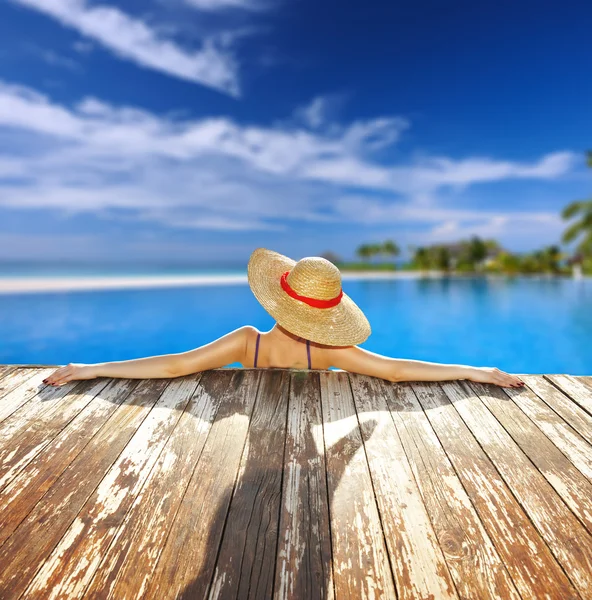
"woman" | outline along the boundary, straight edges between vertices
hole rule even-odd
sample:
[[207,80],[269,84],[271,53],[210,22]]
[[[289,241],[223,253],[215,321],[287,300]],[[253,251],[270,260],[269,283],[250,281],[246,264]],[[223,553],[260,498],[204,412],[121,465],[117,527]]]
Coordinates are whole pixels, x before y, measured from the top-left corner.
[[70,381],[100,377],[123,378],[173,378],[238,362],[244,367],[327,369],[331,367],[384,379],[392,382],[409,381],[437,381],[463,379],[509,387],[518,387],[525,384],[518,377],[490,367],[477,367],[390,358],[357,347],[372,333],[368,321],[357,305],[342,291],[340,271],[331,262],[319,257],[306,257],[297,262],[276,252],[260,248],[251,255],[248,266],[248,281],[254,295],[276,322],[269,332],[262,333],[250,325],[241,327],[208,344],[186,352],[130,360],[90,364],[69,364],[58,369],[43,381],[48,384],[58,386]]

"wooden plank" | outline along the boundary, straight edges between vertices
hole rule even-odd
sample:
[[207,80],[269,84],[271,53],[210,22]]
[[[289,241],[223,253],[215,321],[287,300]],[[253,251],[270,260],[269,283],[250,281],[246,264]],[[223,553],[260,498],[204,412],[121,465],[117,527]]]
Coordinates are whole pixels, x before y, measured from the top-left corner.
[[92,380],[83,381],[75,388],[75,392],[61,398],[44,414],[40,414],[36,420],[29,423],[26,430],[17,432],[11,439],[0,448],[0,489],[2,489],[46,447],[52,442],[53,438],[92,401],[108,384],[108,379],[102,379],[98,381]]
[[231,500],[208,598],[223,598],[233,597],[258,599],[272,597],[281,499],[283,464],[289,390],[289,372],[285,370],[269,371],[262,376],[240,464],[237,483]]
[[589,443],[592,444],[592,417],[569,397],[549,381],[542,376],[522,376],[529,389],[530,389],[542,400],[559,415]]
[[0,386],[2,382],[1,380],[7,376],[10,373],[16,370],[18,368],[17,367],[10,365],[0,365]]
[[[228,504],[230,493],[227,488],[235,479],[242,445],[228,443],[231,436],[240,436],[238,430],[242,429],[245,436],[248,422],[244,414],[249,414],[254,400],[259,373],[246,374],[239,370],[227,373],[204,372],[195,394],[164,448],[150,476],[119,529],[85,593],[85,597],[120,600],[155,597],[162,599],[176,597],[177,589],[183,589],[181,568],[188,569],[187,580],[203,569],[204,563],[211,563],[206,570],[206,587],[210,581],[216,554],[212,551],[218,544],[211,543],[208,515],[216,515],[220,493],[226,490]],[[161,586],[153,576],[166,540],[170,535],[174,541],[173,546],[181,549],[171,557],[170,566],[174,572],[171,587]],[[222,518],[212,524],[223,530],[225,510]],[[148,593],[148,587],[151,582],[156,591]],[[195,594],[196,598],[204,598],[206,594]]]
[[320,399],[320,386],[318,372],[297,372],[291,374],[283,485],[274,590],[274,598],[285,600],[291,598],[334,600],[329,523],[329,512]]
[[[347,372],[321,373],[320,377],[329,499],[335,593],[336,598],[354,598],[362,600],[368,598],[396,598],[396,592],[378,509],[360,431]],[[366,435],[370,433],[371,426],[366,425]]]
[[[538,469],[547,481],[588,531],[592,534],[592,484],[563,453],[508,396],[504,389],[498,386],[470,382],[468,385],[487,407],[522,451]],[[584,463],[588,462],[588,470],[592,473],[592,448],[588,447],[588,451],[584,451]],[[528,394],[528,390],[510,390],[520,396],[518,401],[522,406],[522,401]],[[562,421],[549,410],[552,420]],[[584,440],[580,440],[582,447],[588,446]],[[590,549],[592,553],[592,537],[590,537]],[[559,438],[561,434],[553,436]],[[578,450],[584,449],[578,446]]]
[[545,377],[570,397],[590,415],[592,415],[592,391],[589,387],[568,375],[546,375]]
[[41,568],[27,589],[26,594],[46,597],[50,600],[77,597],[84,591],[133,502],[146,480],[159,455],[182,415],[197,387],[196,376],[175,379],[167,388],[155,406],[82,509],[70,527]]
[[433,597],[445,600],[459,597],[415,479],[386,399],[389,393],[378,379],[366,376],[349,374],[353,397],[369,467],[394,576],[398,600]]
[[544,598],[546,593],[550,598],[573,599],[580,597],[502,478],[449,399],[436,383],[413,383],[412,386],[433,429],[438,437],[467,493],[471,499],[484,527],[500,555],[518,590],[523,598]]
[[[521,411],[525,413],[547,437],[573,464],[585,476],[592,482],[592,446],[565,421],[531,390],[527,385],[520,389],[502,388],[505,394],[511,398]],[[592,418],[589,431],[592,437]],[[559,391],[555,390],[556,395],[562,395]],[[534,447],[533,451],[538,454],[538,449]],[[591,504],[588,498],[587,504]]]
[[7,393],[7,388],[12,385],[14,381],[22,382],[28,377],[32,376],[35,371],[30,369],[22,369],[15,366],[7,365],[0,365],[0,398]]
[[90,440],[112,415],[137,384],[139,380],[112,380],[88,405],[85,409],[62,430],[53,440],[49,440],[45,447],[44,451],[30,457],[30,461],[0,493],[0,521],[3,525],[0,529],[0,544],[4,542],[43,496],[84,448]]
[[[37,571],[64,535],[80,511],[141,424],[151,414],[151,410],[170,380],[144,380],[134,391],[133,398],[118,409],[87,445],[0,548],[0,598],[9,600],[20,598]],[[41,595],[27,597],[46,597]]]
[[519,594],[493,542],[490,538],[455,470],[410,385],[401,383],[393,384],[377,380],[383,391],[424,502],[460,598],[477,598],[481,600],[520,599]]
[[[592,588],[592,537],[568,508],[554,489],[535,467],[512,438],[486,407],[466,381],[451,383],[442,383],[442,387],[467,425],[524,509],[577,590],[584,594]],[[504,410],[510,410],[509,402]]]
[[58,387],[47,386],[41,382],[49,373],[39,372],[25,381],[0,401],[0,409],[5,418],[0,425],[0,448],[7,443],[12,443],[20,435],[37,422],[42,415],[49,414],[59,406],[61,400],[74,390],[87,389],[88,383],[95,380],[77,381],[70,381]]
[[[0,381],[0,421],[5,419],[10,413],[8,409],[12,404],[7,397],[13,391],[35,375],[42,372],[49,375],[50,369],[40,370],[11,369]],[[37,385],[42,386],[41,380],[46,376],[42,377],[36,378]],[[19,407],[17,406],[14,410]]]

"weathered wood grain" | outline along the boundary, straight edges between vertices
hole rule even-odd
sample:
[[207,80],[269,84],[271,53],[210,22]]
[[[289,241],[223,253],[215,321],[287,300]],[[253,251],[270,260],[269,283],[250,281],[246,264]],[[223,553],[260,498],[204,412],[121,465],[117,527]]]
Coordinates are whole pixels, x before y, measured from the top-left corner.
[[[526,385],[523,389],[499,388],[512,399],[522,412],[526,414],[547,437],[556,448],[560,450],[575,467],[592,482],[592,445],[533,392],[530,388]],[[587,511],[592,510],[589,500],[591,494],[586,502],[588,506]],[[538,447],[534,444],[533,453],[538,455]],[[592,435],[592,418],[591,420],[590,434]],[[582,429],[587,430],[585,422]],[[557,390],[553,393],[561,394]]]
[[581,598],[560,566],[499,473],[455,408],[459,403],[468,402],[462,398],[453,404],[437,384],[413,383],[412,386],[430,423],[444,448],[476,510],[484,527],[503,560],[522,598],[544,598],[546,593],[551,599],[572,599]]
[[592,415],[592,390],[583,383],[568,375],[550,375],[545,377],[549,380],[571,398],[586,411],[588,415]]
[[16,370],[16,367],[12,365],[0,365],[0,384],[2,379],[8,375],[11,371]]
[[[169,380],[145,380],[135,389],[133,400],[120,407],[87,445],[0,548],[0,598],[7,600],[20,598],[33,577],[62,538],[96,488],[151,412],[152,407],[158,400],[165,387],[169,385]],[[45,597],[41,594],[28,594],[30,598]],[[76,563],[76,556],[72,556],[72,562]]]
[[80,595],[88,584],[121,523],[143,485],[171,433],[177,424],[197,387],[196,376],[177,379],[169,384],[157,403],[79,513],[65,534],[39,571],[27,589],[27,594],[42,596],[48,600],[60,600]]
[[376,378],[351,374],[349,377],[373,485],[394,576],[398,599],[405,600],[432,596],[443,599],[458,598],[454,584],[411,468],[386,399],[388,393]]
[[[483,402],[473,391],[467,382],[462,381],[453,383],[441,383],[442,387],[467,425],[523,508],[578,591],[583,594],[592,589],[592,537],[569,509],[555,490],[532,463],[512,437],[485,406]],[[552,473],[550,464],[554,459],[561,467],[570,465],[563,455],[554,453],[551,457],[539,457],[539,463]],[[499,416],[504,409],[509,415],[513,405],[508,400],[504,407],[496,406]],[[541,444],[540,453],[549,452],[548,445],[544,443],[545,437],[537,436]],[[513,430],[524,441],[525,436],[520,431],[518,425],[514,425]],[[493,408],[494,404],[492,392],[487,398]],[[580,473],[576,470],[572,477]]]
[[1,600],[51,599],[136,600],[267,598],[303,600],[453,598],[496,600],[589,598],[592,588],[592,415],[587,410],[592,394],[591,378],[557,375],[524,375],[528,387],[517,390],[467,382],[395,384],[357,374],[279,369],[219,369],[174,379],[74,381],[56,389],[41,383],[57,366],[0,365],[0,596]]
[[[320,373],[324,436],[326,449],[327,476],[330,506],[330,521],[332,544],[335,598],[354,598],[359,599],[396,598],[395,586],[367,460],[352,395],[348,374],[344,372]],[[370,436],[374,427],[368,421],[365,425],[365,435]]]
[[[215,553],[208,537],[208,511],[215,511],[217,498],[209,494],[222,490],[221,477],[227,476],[225,483],[231,486],[237,472],[238,458],[230,465],[231,452],[241,455],[229,442],[239,426],[246,432],[245,402],[249,411],[255,397],[258,375],[236,371],[228,373],[205,372],[202,376],[195,394],[168,441],[146,484],[134,502],[86,592],[87,597],[120,600],[140,598],[180,598],[184,585],[199,572],[201,564],[210,560],[211,564],[206,576],[206,587],[210,581]],[[221,529],[224,523],[223,517],[217,524]],[[204,594],[193,594],[197,598],[204,598]],[[166,541],[169,545],[163,555]]]
[[283,465],[289,390],[289,372],[285,370],[274,370],[267,373],[261,380],[241,460],[235,489],[231,500],[208,598],[213,599],[225,599],[231,595],[243,598],[271,598],[273,589],[281,497]]
[[291,373],[289,406],[285,448],[284,476],[275,573],[274,597],[282,600],[306,598],[333,600],[334,596],[329,523],[329,513],[321,407],[319,376],[317,372],[309,373],[303,372]]
[[[50,374],[51,370],[47,369],[39,370],[25,369],[21,370],[19,369],[10,373],[8,377],[0,382],[0,422],[4,421],[24,404],[32,399],[38,399],[38,395],[41,389],[48,391],[43,394],[58,391],[42,383],[43,379]],[[0,423],[0,432],[4,426],[4,423]],[[27,408],[22,412],[26,413]],[[69,386],[69,390],[73,386]]]
[[[14,389],[20,385],[29,378],[33,376],[36,371],[32,369],[18,369],[15,367],[3,367],[3,370],[0,374],[0,400],[2,400],[0,407],[4,402],[4,398]],[[0,421],[4,418],[0,412]]]
[[[592,533],[592,506],[590,502],[592,495],[592,484],[565,455],[518,406],[522,398],[528,394],[528,390],[515,390],[511,388],[512,392],[505,393],[504,389],[498,386],[470,383],[469,386],[491,412],[524,453],[531,461],[590,533]],[[507,396],[513,392],[520,395],[515,402],[510,401]],[[582,447],[587,445],[585,441],[581,440]],[[592,461],[589,467],[592,472]],[[555,415],[556,420],[561,420]]]
[[386,400],[392,415],[426,508],[460,598],[476,598],[480,600],[519,599],[520,595],[516,589],[500,555],[484,527],[467,493],[455,472],[454,468],[420,404],[410,384],[392,384],[378,380],[377,384]]
[[567,423],[585,439],[588,443],[592,444],[592,416],[590,415],[567,395],[545,378],[542,376],[524,376],[523,378],[528,387],[532,391],[561,417]]
[[13,477],[39,454],[65,426],[81,412],[110,382],[106,379],[96,381],[92,380],[81,382],[73,392],[56,400],[33,421],[28,424],[24,431],[21,427],[10,439],[10,443],[3,439],[3,445],[0,449],[0,489],[7,485]]
[[[29,460],[18,473],[0,493],[0,543],[7,539],[18,525],[79,454],[97,432],[107,421],[138,383],[138,380],[105,380],[106,387],[98,393],[88,405],[53,439],[48,435],[46,444],[39,442],[38,447],[43,450],[35,455],[31,452],[24,454]],[[60,402],[69,403],[70,396]]]
[[98,382],[94,380],[80,381],[71,381],[57,387],[46,386],[40,382],[47,374],[37,373],[7,395],[0,403],[8,414],[0,425],[0,447],[4,447],[10,441],[11,445],[17,437],[35,426],[43,416],[48,415],[60,405],[60,401],[74,391],[75,394],[80,390],[87,390],[89,385],[93,386],[99,383],[104,386],[106,382]]

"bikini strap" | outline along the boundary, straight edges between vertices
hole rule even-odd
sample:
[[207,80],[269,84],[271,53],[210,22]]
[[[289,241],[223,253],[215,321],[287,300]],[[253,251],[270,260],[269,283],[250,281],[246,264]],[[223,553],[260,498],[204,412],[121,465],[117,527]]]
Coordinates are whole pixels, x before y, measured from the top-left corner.
[[257,363],[259,346],[260,337],[260,333],[258,333],[257,336],[256,346],[254,362],[254,367],[257,367]]
[[311,365],[310,343],[310,341],[308,340],[306,340],[307,348],[308,364],[308,368],[309,370],[312,368]]

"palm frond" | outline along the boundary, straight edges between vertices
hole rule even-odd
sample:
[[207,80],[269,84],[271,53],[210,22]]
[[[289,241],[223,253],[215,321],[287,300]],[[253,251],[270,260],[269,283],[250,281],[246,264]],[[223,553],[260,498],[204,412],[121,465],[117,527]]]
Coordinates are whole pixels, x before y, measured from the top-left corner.
[[586,256],[592,256],[592,232],[589,232],[578,245],[577,250],[582,254]]
[[581,221],[579,221],[574,223],[563,233],[562,240],[563,243],[569,243],[579,236],[582,233],[586,231],[586,230]]
[[563,209],[561,215],[564,220],[569,219],[576,215],[585,210],[586,200],[577,200],[572,202]]

